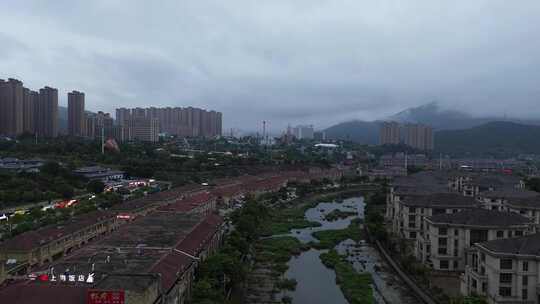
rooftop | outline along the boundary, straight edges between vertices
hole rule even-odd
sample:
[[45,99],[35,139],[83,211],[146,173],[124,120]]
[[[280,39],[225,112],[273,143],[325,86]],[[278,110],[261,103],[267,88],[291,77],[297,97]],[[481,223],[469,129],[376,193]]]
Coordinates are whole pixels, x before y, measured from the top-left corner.
[[508,206],[520,208],[533,209],[540,209],[540,195],[535,196],[531,197],[526,197],[513,199],[509,199],[506,203]]
[[186,212],[188,212],[215,199],[213,195],[208,192],[200,192],[179,200],[171,204],[163,206],[158,208],[158,210],[163,211]]
[[93,212],[74,217],[67,221],[56,225],[49,226],[33,231],[29,231],[19,235],[0,244],[0,249],[5,250],[29,250],[43,246],[43,245],[79,230],[83,229],[105,219],[112,217],[112,214],[104,211],[95,211]]
[[526,218],[518,214],[510,212],[505,212],[476,208],[478,209],[472,209],[450,214],[439,214],[427,218],[427,220],[433,223],[440,224],[462,225],[471,226],[481,226],[502,227],[511,226],[526,225],[531,222]]
[[2,299],[2,303],[13,303],[24,304],[28,303],[53,304],[58,304],[60,299],[62,304],[75,304],[86,303],[88,287],[68,285],[49,285],[41,284],[31,281],[22,281],[10,285],[0,290],[0,299]]
[[[193,255],[197,255],[222,222],[221,218],[215,215],[210,215],[205,217],[168,212],[155,212],[123,226],[111,235],[95,243],[77,250],[74,254],[68,256],[56,262],[52,266],[56,273],[63,273],[69,270],[78,273],[91,273],[93,264],[97,288],[106,289],[144,290],[159,277],[150,275],[160,273],[164,285],[173,284],[178,272],[190,265],[192,260],[185,255],[174,251],[174,247]],[[121,276],[130,276],[129,280],[121,280]]]
[[476,207],[479,203],[475,199],[471,197],[467,197],[454,193],[438,193],[434,194],[413,196],[408,196],[404,198],[403,203],[405,205],[411,206],[426,207],[444,207],[457,208],[461,207],[468,208]]
[[494,252],[504,254],[510,254],[531,255],[540,256],[540,233],[538,233],[517,238],[503,239],[486,242],[480,244],[480,246]]
[[480,193],[480,196],[488,198],[522,198],[539,197],[540,193],[533,191],[514,189],[508,189],[506,190],[501,190],[485,191]]

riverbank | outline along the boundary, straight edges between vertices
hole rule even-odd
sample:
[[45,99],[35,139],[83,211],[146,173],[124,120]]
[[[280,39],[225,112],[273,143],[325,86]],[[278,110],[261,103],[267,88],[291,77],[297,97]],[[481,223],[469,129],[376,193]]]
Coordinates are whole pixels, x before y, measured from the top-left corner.
[[[319,194],[285,203],[275,203],[269,211],[270,224],[264,230],[264,237],[253,242],[253,264],[248,275],[245,303],[284,303],[301,304],[305,303],[316,304],[363,304],[367,303],[388,304],[394,303],[407,304],[417,303],[417,300],[409,295],[407,290],[391,270],[383,264],[384,260],[378,256],[378,252],[367,243],[363,232],[364,202],[358,191],[348,189],[334,193]],[[331,221],[327,220],[330,214],[349,214],[336,218]]]
[[323,264],[327,267],[335,270],[336,274],[336,282],[340,287],[343,293],[350,304],[370,304],[374,302],[373,291],[371,287],[372,281],[371,275],[368,273],[360,273],[356,271],[350,263],[346,260],[344,256],[339,255],[336,250],[333,249],[328,252],[320,255],[320,258]]

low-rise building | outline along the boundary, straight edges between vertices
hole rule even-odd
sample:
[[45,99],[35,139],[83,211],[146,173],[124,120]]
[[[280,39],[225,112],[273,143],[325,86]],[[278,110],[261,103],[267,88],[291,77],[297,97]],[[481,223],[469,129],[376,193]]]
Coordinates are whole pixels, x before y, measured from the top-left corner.
[[0,158],[0,170],[3,170],[17,172],[27,172],[34,173],[39,172],[44,163],[44,161],[40,159],[31,159],[23,160],[15,158]]
[[[190,297],[195,271],[198,265],[217,250],[222,240],[223,232],[223,221],[218,215],[210,214],[205,216],[200,214],[194,215],[172,212],[155,212],[123,226],[111,235],[93,244],[88,245],[74,253],[56,261],[52,264],[35,271],[38,279],[26,282],[25,294],[20,294],[16,288],[0,288],[0,299],[18,299],[12,303],[58,303],[59,293],[42,294],[42,299],[35,298],[35,294],[46,288],[77,292],[87,295],[93,290],[108,291],[120,291],[126,303],[148,304],[159,303],[169,304],[176,303],[185,303]],[[85,303],[86,298],[81,299],[74,294],[70,302],[62,301],[62,303]]]
[[119,180],[124,179],[126,175],[124,171],[109,169],[111,168],[105,168],[98,166],[91,166],[89,167],[85,167],[79,168],[73,171],[73,174],[81,176],[89,180],[103,180],[101,181]]
[[525,183],[520,177],[513,175],[488,173],[473,173],[461,172],[461,174],[456,174],[455,177],[456,178],[455,183],[457,186],[457,190],[466,196],[477,197],[482,192],[490,191],[511,190],[519,190],[525,188]]
[[449,214],[478,207],[478,202],[472,198],[463,196],[455,193],[435,193],[437,194],[419,195],[412,195],[401,198],[395,203],[393,220],[392,221],[392,232],[402,238],[413,241],[417,240],[424,228],[424,218],[439,214]]
[[200,192],[180,199],[175,202],[158,208],[157,211],[162,211],[175,212],[189,214],[208,214],[216,211],[216,207],[217,201],[215,196],[205,191]]
[[12,268],[23,265],[22,272],[26,272],[29,268],[46,263],[51,262],[95,239],[111,232],[118,228],[120,222],[113,216],[109,213],[100,211],[90,213],[75,217],[64,223],[57,225],[50,226],[34,231],[29,231],[8,240],[0,244],[0,260],[6,260],[9,264],[8,271]]
[[461,292],[465,295],[480,295],[485,296],[489,304],[503,304],[513,303],[536,304],[540,303],[540,233],[516,238],[497,240],[476,244],[467,254],[467,265],[464,273],[461,278]]
[[536,232],[530,220],[518,214],[477,208],[465,210],[455,213],[447,213],[430,216],[425,218],[424,230],[418,240],[416,247],[416,255],[418,260],[435,270],[456,272],[465,270],[465,259],[467,250],[476,243],[499,239],[518,237]]

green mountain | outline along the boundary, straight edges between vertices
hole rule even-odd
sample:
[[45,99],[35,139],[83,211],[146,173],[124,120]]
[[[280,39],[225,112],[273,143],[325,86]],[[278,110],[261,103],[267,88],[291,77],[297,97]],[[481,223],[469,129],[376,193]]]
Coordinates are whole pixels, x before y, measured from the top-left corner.
[[366,144],[377,144],[379,140],[379,135],[380,129],[379,122],[369,122],[356,120],[354,121],[350,121],[337,124],[326,129],[325,131],[328,138],[335,139],[350,140],[361,143]]
[[[380,130],[380,121],[394,121],[402,123],[420,123],[429,125],[433,127],[435,131],[450,130],[464,130],[477,127],[492,122],[500,121],[503,118],[491,117],[474,117],[464,112],[442,108],[435,102],[433,102],[416,107],[409,108],[379,121],[361,121],[357,120],[340,123],[330,127],[325,130],[329,139],[348,139],[365,144],[377,144]],[[540,125],[539,120],[527,120],[512,118],[511,121],[517,124],[528,125]]]
[[519,154],[536,154],[540,153],[540,126],[522,124],[513,122],[501,121],[497,121],[488,123],[468,129],[460,130],[442,130],[435,133],[435,148],[438,152],[458,156],[496,156],[501,157]]

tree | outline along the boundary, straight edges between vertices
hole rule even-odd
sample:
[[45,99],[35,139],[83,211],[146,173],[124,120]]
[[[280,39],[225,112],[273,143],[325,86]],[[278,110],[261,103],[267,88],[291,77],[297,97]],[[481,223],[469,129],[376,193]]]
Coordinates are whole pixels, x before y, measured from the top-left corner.
[[56,162],[47,162],[41,167],[40,171],[48,175],[55,176],[59,175],[61,169],[60,165]]
[[534,177],[536,178],[531,178],[526,181],[526,185],[530,190],[540,192],[540,178],[538,178]]
[[88,192],[98,194],[102,193],[104,190],[105,186],[103,182],[99,180],[92,180],[87,184],[87,188]]
[[61,194],[64,199],[71,199],[74,195],[74,191],[73,187],[67,184],[60,184],[56,187],[56,191],[60,194]]

